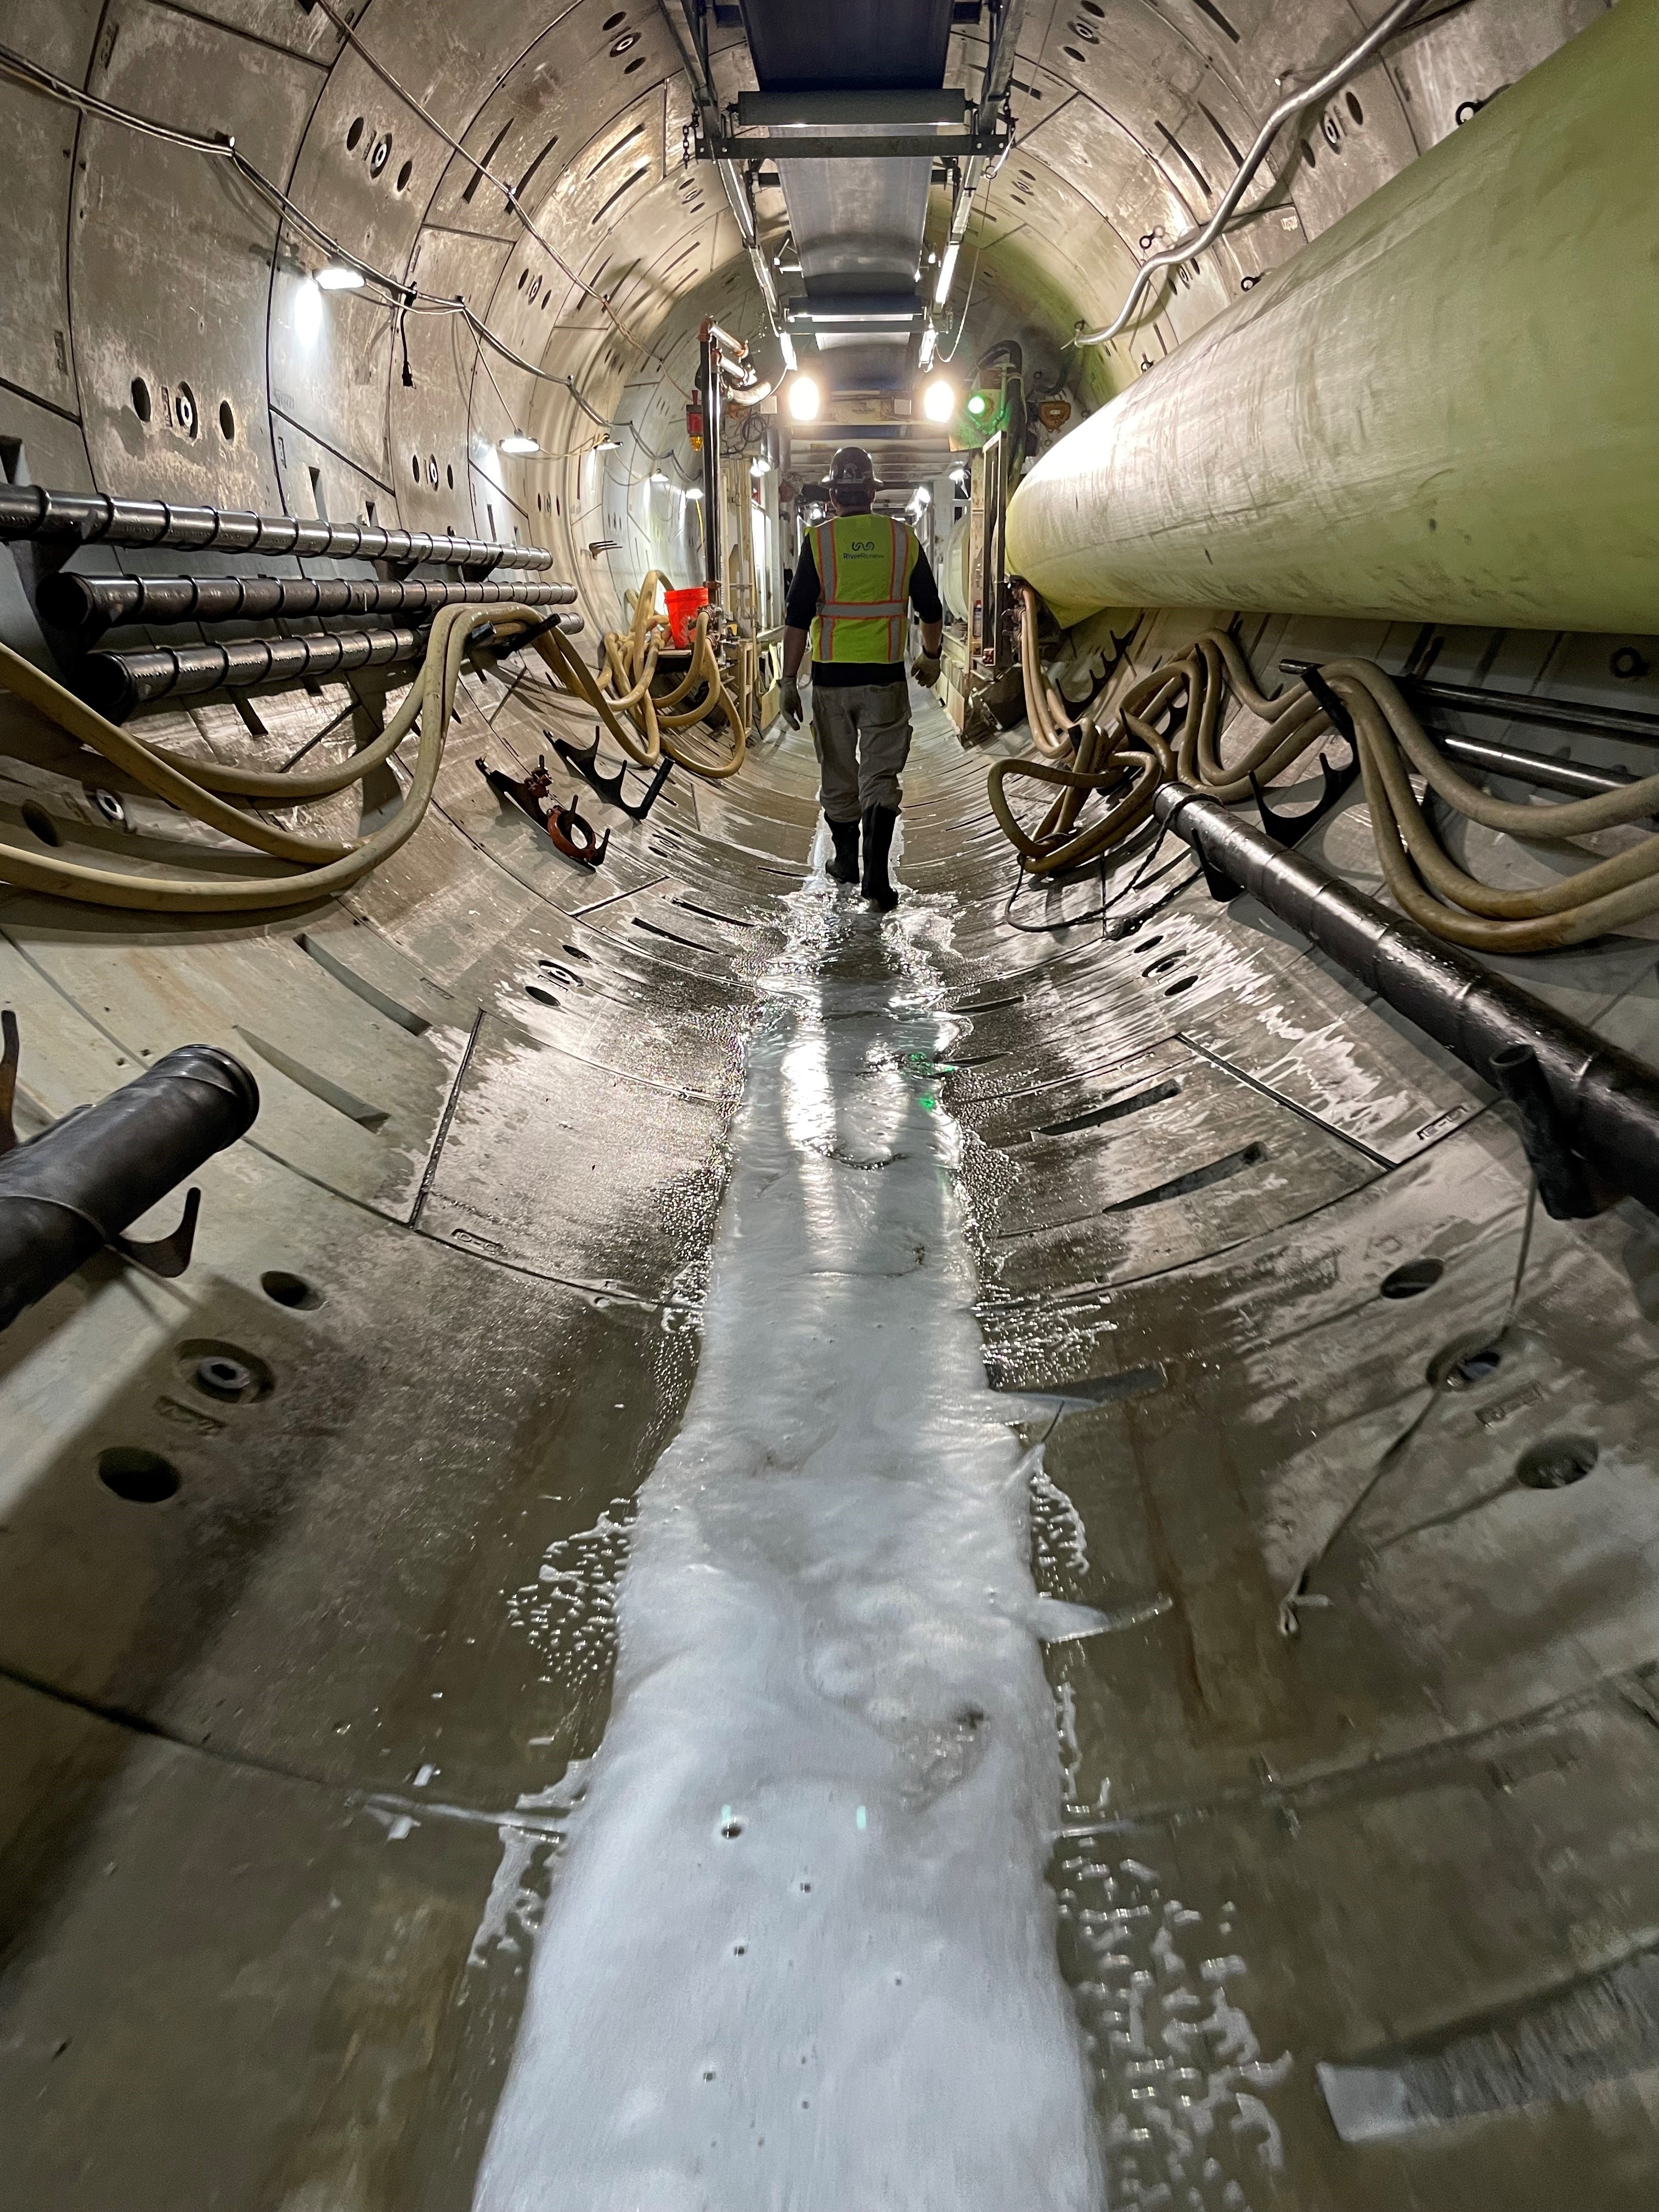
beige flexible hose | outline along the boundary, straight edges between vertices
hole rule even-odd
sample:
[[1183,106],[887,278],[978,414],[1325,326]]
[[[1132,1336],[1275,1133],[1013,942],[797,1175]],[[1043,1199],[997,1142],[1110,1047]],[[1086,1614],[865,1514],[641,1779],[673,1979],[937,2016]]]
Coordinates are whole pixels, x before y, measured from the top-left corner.
[[[693,637],[690,660],[684,678],[669,691],[659,694],[652,690],[660,653],[670,646],[669,625],[655,607],[659,586],[667,588],[667,577],[655,570],[647,572],[637,593],[629,594],[629,627],[605,634],[603,647],[611,689],[602,696],[614,716],[625,716],[634,727],[627,735],[614,721],[611,726],[627,755],[640,765],[654,765],[664,755],[692,773],[714,780],[725,780],[740,769],[746,754],[747,731],[725,682],[713,638],[709,609],[699,611]],[[723,747],[714,732],[721,722],[730,735],[729,747]],[[708,734],[694,736],[702,725]]]
[[1036,594],[1029,585],[1021,583],[1021,658],[1028,714],[1035,747],[1042,759],[1061,760],[1073,751],[1072,719],[1042,672],[1036,640],[1038,618]]
[[[1389,894],[1411,918],[1445,939],[1478,950],[1527,953],[1578,943],[1659,912],[1659,834],[1534,888],[1505,890],[1481,883],[1447,852],[1411,781],[1414,772],[1452,812],[1497,832],[1561,848],[1595,832],[1650,821],[1659,811],[1659,774],[1595,797],[1559,803],[1500,801],[1455,770],[1424,731],[1396,684],[1372,662],[1347,658],[1324,665],[1322,677],[1351,713],[1378,859]],[[1114,730],[1085,716],[1073,771],[1057,770],[1047,758],[996,763],[989,772],[988,795],[996,817],[1031,875],[1048,875],[1109,854],[1146,820],[1158,782],[1173,776],[1224,804],[1249,797],[1252,775],[1265,784],[1331,733],[1331,722],[1316,697],[1300,682],[1273,696],[1261,692],[1236,640],[1206,631],[1182,655],[1139,678],[1121,697]],[[1223,758],[1218,729],[1229,688],[1265,727],[1231,759]],[[1004,788],[1009,779],[1064,787],[1035,830],[1019,823]],[[1079,828],[1079,822],[1094,793],[1109,793],[1105,811]],[[1054,738],[1045,705],[1033,705],[1032,725]],[[1028,659],[1028,705],[1036,696]]]
[[[414,833],[431,801],[469,636],[480,620],[479,609],[462,605],[441,610],[434,620],[421,673],[379,738],[336,767],[298,775],[236,769],[167,754],[114,726],[11,649],[0,646],[0,682],[64,730],[194,818],[222,830],[246,846],[301,864],[296,872],[271,877],[150,877],[92,866],[0,842],[0,879],[25,889],[99,905],[156,912],[228,913],[261,911],[307,903],[347,888],[390,856]],[[279,830],[216,795],[226,788],[285,805],[325,796],[362,779],[388,758],[419,720],[420,737],[410,787],[398,812],[369,837],[356,841],[319,840]],[[577,690],[614,726],[614,719],[556,630],[533,641],[555,675]],[[540,623],[546,611],[514,602],[498,604],[489,611],[491,626],[510,632]]]

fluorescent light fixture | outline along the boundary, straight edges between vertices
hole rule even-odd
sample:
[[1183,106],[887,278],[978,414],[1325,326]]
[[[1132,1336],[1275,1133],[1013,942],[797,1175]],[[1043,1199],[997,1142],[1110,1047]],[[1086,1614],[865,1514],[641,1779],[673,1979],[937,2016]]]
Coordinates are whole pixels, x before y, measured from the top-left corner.
[[786,330],[778,333],[781,349],[788,372],[793,374],[797,368],[797,359],[792,337]]
[[947,243],[939,267],[934,290],[934,305],[942,308],[948,298],[953,279],[959,251],[959,242],[953,239]]
[[928,382],[923,394],[923,410],[927,420],[935,422],[947,422],[956,411],[957,401],[955,389],[948,378],[939,376]]
[[358,290],[363,288],[366,281],[363,272],[360,269],[341,263],[330,263],[317,271],[315,281],[322,289],[329,291]]
[[919,358],[919,368],[924,375],[932,367],[934,360],[937,343],[937,329],[930,323],[925,326],[921,337]]
[[795,376],[789,386],[788,404],[791,418],[800,422],[817,420],[820,411],[821,394],[817,383],[811,375],[802,373]]
[[533,454],[540,451],[538,441],[525,433],[516,431],[499,440],[499,449],[502,453],[510,456],[523,456]]

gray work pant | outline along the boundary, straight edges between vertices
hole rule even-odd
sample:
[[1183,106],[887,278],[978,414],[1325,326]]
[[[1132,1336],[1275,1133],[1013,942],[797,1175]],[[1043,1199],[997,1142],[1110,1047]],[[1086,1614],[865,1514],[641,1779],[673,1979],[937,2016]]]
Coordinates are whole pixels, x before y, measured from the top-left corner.
[[821,770],[820,804],[828,820],[843,823],[856,821],[873,805],[898,811],[901,801],[900,776],[907,759],[912,736],[908,683],[899,682],[840,688],[812,686],[811,711],[814,745]]

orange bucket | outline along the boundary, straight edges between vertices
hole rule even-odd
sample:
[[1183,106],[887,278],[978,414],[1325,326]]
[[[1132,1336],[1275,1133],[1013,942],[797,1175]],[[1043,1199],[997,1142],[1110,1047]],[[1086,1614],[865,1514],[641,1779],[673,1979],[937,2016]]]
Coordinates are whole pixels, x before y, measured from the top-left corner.
[[697,614],[708,605],[708,594],[706,586],[665,591],[665,599],[672,639],[675,647],[684,648],[691,642],[691,633]]

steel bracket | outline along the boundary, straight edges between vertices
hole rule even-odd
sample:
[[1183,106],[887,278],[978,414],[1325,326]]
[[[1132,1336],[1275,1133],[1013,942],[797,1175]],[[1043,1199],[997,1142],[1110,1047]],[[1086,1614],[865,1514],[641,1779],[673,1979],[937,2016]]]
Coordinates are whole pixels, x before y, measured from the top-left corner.
[[610,831],[601,836],[577,811],[574,794],[568,808],[551,802],[551,779],[542,755],[531,775],[520,781],[491,767],[480,757],[475,765],[500,799],[515,805],[542,830],[558,850],[581,865],[597,870],[607,855]]
[[183,1215],[179,1227],[166,1238],[149,1242],[136,1242],[118,1234],[107,1239],[110,1248],[125,1260],[137,1264],[158,1277],[171,1279],[185,1273],[191,1261],[201,1200],[200,1188],[191,1188],[187,1194]]
[[664,754],[641,800],[635,804],[623,797],[626,769],[611,775],[600,772],[596,766],[599,736],[597,731],[593,745],[581,750],[545,732],[562,761],[586,781],[604,802],[617,807],[637,823],[645,821],[666,781],[674,763]]
[[1532,1045],[1518,1043],[1504,1047],[1490,1058],[1491,1076],[1501,1095],[1515,1107],[1522,1145],[1546,1212],[1555,1219],[1587,1218],[1604,1212],[1620,1194],[1603,1183],[1594,1170],[1573,1148]]

